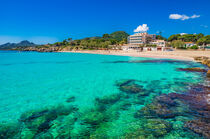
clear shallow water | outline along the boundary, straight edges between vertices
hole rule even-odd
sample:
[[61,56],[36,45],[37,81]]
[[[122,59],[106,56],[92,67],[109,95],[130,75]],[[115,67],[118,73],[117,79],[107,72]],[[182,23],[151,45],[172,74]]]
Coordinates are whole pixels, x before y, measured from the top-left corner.
[[[75,120],[66,136],[70,136],[74,138],[78,135],[91,136],[92,138],[113,137],[125,137],[130,138],[129,133],[132,133],[143,126],[146,120],[134,116],[137,111],[153,101],[155,97],[163,94],[174,93],[181,93],[187,90],[190,84],[198,83],[203,81],[203,76],[199,73],[193,73],[177,71],[176,68],[195,67],[203,67],[200,64],[191,62],[150,62],[136,63],[127,61],[148,60],[155,60],[150,58],[142,58],[115,56],[69,53],[59,53],[13,52],[0,51],[0,119],[1,123],[5,123],[16,122],[24,112],[32,110],[39,111],[46,108],[50,109],[53,107],[74,105],[78,109],[75,117],[79,117],[79,121]],[[145,90],[147,94],[139,98],[121,89],[119,83],[128,80],[133,80]],[[177,130],[173,129],[160,136],[169,138],[176,135],[180,137]],[[50,125],[55,121],[65,123],[72,114],[65,117],[59,116],[51,121]],[[97,104],[111,108],[102,113],[96,110]],[[59,132],[53,130],[51,125],[49,131],[55,138]],[[109,103],[114,94],[118,94],[121,100],[115,99]],[[102,100],[103,103],[94,99],[98,98],[102,98],[107,95],[109,99]],[[98,119],[93,122],[87,122],[89,117]],[[177,122],[179,126],[183,124],[180,120],[171,123]],[[42,136],[43,132],[37,133],[36,131],[37,136]],[[30,133],[32,137],[35,133]],[[171,122],[168,118],[166,121]],[[112,117],[107,118],[107,115]],[[96,127],[93,126],[95,123]],[[96,116],[101,115],[101,117]]]

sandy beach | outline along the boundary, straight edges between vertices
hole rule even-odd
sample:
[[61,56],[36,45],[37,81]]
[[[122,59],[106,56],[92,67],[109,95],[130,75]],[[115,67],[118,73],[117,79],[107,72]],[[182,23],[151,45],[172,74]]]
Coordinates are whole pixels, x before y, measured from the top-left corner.
[[206,51],[192,50],[183,50],[165,51],[148,51],[142,52],[132,51],[114,50],[83,50],[79,51],[61,51],[63,52],[80,53],[100,54],[109,55],[116,55],[125,56],[142,57],[160,58],[172,59],[185,60],[189,61],[193,61],[195,56],[196,57],[201,56],[210,57],[210,51]]

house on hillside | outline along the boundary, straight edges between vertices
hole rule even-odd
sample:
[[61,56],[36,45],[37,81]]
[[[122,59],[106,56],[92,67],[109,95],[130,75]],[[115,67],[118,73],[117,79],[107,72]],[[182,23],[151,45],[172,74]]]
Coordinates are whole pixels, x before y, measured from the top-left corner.
[[188,48],[193,47],[191,46],[197,45],[193,42],[185,42],[185,47]]
[[166,41],[162,40],[156,40],[150,43],[151,44],[156,45],[158,47],[165,47],[166,45]]

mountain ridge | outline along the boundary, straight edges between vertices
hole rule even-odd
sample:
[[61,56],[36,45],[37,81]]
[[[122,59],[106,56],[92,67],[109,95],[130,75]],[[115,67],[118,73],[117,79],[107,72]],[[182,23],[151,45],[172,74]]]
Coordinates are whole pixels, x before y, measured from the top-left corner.
[[18,43],[8,43],[10,42],[0,45],[0,49],[10,49],[20,47],[33,47],[38,46],[36,44],[27,40],[24,40]]

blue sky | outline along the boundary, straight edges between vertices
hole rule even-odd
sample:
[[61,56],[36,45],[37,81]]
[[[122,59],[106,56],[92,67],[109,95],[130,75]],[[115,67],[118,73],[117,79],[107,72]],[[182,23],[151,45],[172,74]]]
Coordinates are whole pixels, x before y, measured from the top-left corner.
[[7,42],[16,42],[27,39],[36,43],[43,43],[61,41],[66,38],[78,39],[91,36],[99,36],[105,33],[111,33],[115,31],[125,31],[132,35],[135,28],[143,24],[147,24],[149,28],[149,33],[156,33],[161,30],[163,36],[167,37],[176,33],[199,33],[210,34],[210,0],[0,0],[1,4],[0,13],[1,20],[0,21],[0,44]]

